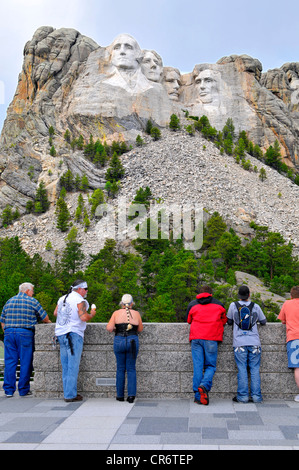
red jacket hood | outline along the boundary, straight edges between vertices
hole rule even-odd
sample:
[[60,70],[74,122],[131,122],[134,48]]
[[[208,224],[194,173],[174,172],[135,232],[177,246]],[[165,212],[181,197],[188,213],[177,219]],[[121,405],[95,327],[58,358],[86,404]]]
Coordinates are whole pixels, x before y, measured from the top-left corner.
[[199,303],[200,304],[204,305],[209,304],[212,300],[212,294],[208,293],[201,293],[197,295],[196,298]]
[[212,297],[212,294],[208,293],[201,293],[197,295],[196,298],[199,299],[208,297]]

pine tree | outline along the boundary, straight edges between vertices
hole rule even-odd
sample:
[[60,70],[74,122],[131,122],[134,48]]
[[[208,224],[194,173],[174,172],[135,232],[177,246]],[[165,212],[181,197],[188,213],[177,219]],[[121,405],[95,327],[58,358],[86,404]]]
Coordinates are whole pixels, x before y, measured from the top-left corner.
[[65,188],[67,192],[68,191],[72,191],[74,187],[74,177],[72,172],[70,171],[72,170],[68,170],[61,176],[60,181],[60,186]]
[[3,225],[9,225],[12,223],[13,219],[13,214],[12,209],[8,204],[3,211],[1,216]]
[[98,205],[103,203],[104,201],[104,194],[102,190],[100,189],[96,189],[93,193],[90,199],[91,209],[91,215],[94,216],[96,209],[98,206]]
[[259,177],[262,182],[267,178],[266,174],[266,170],[263,168],[261,168],[259,173]]
[[170,118],[169,128],[174,131],[179,130],[180,128],[180,121],[177,115],[176,114],[172,114]]
[[64,135],[64,138],[67,143],[70,143],[71,141],[71,135],[69,130],[67,129]]
[[151,136],[155,142],[161,138],[161,133],[160,129],[156,127],[152,127],[151,132]]
[[64,232],[68,230],[69,226],[68,222],[70,218],[70,214],[66,203],[62,197],[60,197],[57,202],[56,210],[57,220],[57,228]]
[[84,258],[84,255],[81,249],[81,244],[74,239],[71,239],[67,241],[66,247],[63,251],[61,260],[61,264],[64,270],[68,272],[69,274],[73,274],[77,271],[81,264]]
[[137,146],[141,146],[145,143],[144,142],[140,135],[138,134],[136,138],[136,144]]
[[151,121],[152,120],[148,120],[146,124],[146,127],[145,132],[150,135],[151,135],[151,132],[153,125]]
[[87,178],[86,174],[84,174],[81,179],[80,190],[83,190],[81,191],[86,192],[88,190],[89,184],[88,178]]
[[268,148],[265,154],[265,163],[270,166],[279,171],[280,170],[282,169],[282,163],[281,158],[280,147],[278,141],[276,140],[273,147],[271,146]]
[[106,180],[112,183],[112,182],[120,180],[124,175],[125,174],[125,170],[116,152],[114,152],[114,153],[111,160],[110,166],[107,171],[105,176]]
[[52,146],[50,150],[50,155],[54,157],[56,156],[56,151],[54,146]]
[[37,190],[35,197],[35,212],[39,213],[43,213],[47,211],[49,209],[50,203],[48,200],[47,193],[44,182],[42,181],[41,181]]

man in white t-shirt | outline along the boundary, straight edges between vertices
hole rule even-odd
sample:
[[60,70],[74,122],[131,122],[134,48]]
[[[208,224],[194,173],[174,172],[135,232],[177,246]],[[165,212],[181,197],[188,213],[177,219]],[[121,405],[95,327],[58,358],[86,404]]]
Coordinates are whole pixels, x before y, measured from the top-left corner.
[[[257,325],[258,321],[262,325],[266,325],[266,318],[259,305],[250,301],[250,289],[246,286],[240,286],[238,294],[240,301],[231,303],[227,313],[228,325],[233,325],[233,343],[235,359],[238,370],[238,387],[237,394],[232,401],[247,403],[250,399],[248,383],[248,367],[250,371],[250,381],[251,397],[252,401],[257,403],[263,401],[261,390],[260,370],[261,354],[261,345]],[[242,326],[240,316],[240,310],[243,306],[248,307],[249,317],[244,320],[244,325],[248,319],[248,326]]]
[[86,322],[91,320],[96,315],[96,309],[91,309],[90,313],[86,312],[89,308],[89,303],[85,299],[88,289],[87,283],[81,280],[77,280],[73,284],[67,294],[59,299],[57,306],[53,314],[57,317],[56,323],[55,334],[58,340],[60,347],[60,355],[62,367],[62,378],[63,382],[64,398],[66,402],[81,401],[83,397],[77,394],[77,382],[81,357],[83,348],[84,332],[86,328]]

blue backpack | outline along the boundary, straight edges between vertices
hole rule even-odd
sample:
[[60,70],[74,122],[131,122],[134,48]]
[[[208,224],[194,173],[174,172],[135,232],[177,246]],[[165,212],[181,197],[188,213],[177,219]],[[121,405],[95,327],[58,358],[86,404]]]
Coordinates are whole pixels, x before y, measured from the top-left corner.
[[242,305],[238,302],[235,302],[238,312],[238,321],[235,321],[237,325],[241,330],[245,330],[246,331],[251,330],[254,325],[252,311],[254,304],[253,302],[249,303],[251,304],[247,306],[246,305]]

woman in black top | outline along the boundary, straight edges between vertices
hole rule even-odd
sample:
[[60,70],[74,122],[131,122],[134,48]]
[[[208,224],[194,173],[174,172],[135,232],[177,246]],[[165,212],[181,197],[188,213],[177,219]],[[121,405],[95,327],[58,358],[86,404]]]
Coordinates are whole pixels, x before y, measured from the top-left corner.
[[114,345],[114,351],[116,358],[117,365],[116,378],[116,387],[117,395],[116,399],[124,402],[125,376],[127,371],[127,388],[128,396],[127,401],[132,404],[136,395],[136,360],[139,348],[139,342],[138,333],[143,330],[143,326],[141,317],[138,311],[131,309],[134,304],[131,294],[125,294],[120,302],[121,308],[113,313],[106,328],[110,332],[115,332]]

